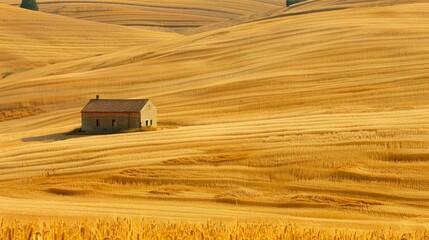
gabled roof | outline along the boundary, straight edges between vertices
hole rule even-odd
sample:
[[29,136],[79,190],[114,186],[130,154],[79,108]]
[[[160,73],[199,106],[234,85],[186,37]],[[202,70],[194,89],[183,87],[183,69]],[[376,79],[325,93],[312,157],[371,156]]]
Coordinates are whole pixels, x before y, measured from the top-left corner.
[[81,111],[83,113],[107,113],[111,112],[120,113],[126,113],[131,112],[135,113],[141,111],[148,101],[150,99],[134,99],[130,100],[118,99],[91,99],[87,104]]

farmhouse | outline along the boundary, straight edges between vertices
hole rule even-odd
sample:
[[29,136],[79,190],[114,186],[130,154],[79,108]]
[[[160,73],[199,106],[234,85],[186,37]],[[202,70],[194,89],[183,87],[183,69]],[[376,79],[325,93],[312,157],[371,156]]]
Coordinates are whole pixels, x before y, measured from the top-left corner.
[[81,111],[82,125],[82,131],[87,132],[112,132],[135,128],[148,127],[157,127],[157,112],[156,108],[149,99],[134,99],[130,100],[122,99],[100,99],[97,94],[96,99],[91,99]]

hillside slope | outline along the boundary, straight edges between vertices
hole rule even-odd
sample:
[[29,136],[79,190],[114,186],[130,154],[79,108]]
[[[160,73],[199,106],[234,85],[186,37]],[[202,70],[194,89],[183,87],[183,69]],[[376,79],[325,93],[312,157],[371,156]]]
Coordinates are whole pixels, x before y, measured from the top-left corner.
[[[90,0],[92,1],[80,0],[54,1],[50,0],[39,0],[40,11],[81,19],[120,25],[144,28],[151,28],[164,31],[179,31],[196,28],[210,24],[224,21],[236,18],[241,16],[260,12],[264,12],[283,7],[283,1],[277,0],[252,0],[230,1],[193,0],[179,1],[171,0],[165,1],[143,0]],[[9,4],[16,4],[16,1],[6,0]]]
[[[226,117],[233,111],[228,104],[219,106],[219,102],[235,101],[234,106],[243,112],[256,113],[262,109],[272,112],[283,112],[287,109],[299,109],[316,106],[334,111],[369,109],[427,106],[426,81],[427,47],[424,43],[428,36],[425,27],[429,21],[420,13],[426,10],[427,4],[407,4],[392,7],[364,8],[360,10],[346,10],[297,16],[287,16],[261,22],[257,22],[159,43],[148,47],[142,46],[133,47],[109,54],[43,68],[10,77],[13,82],[1,84],[5,102],[16,103],[14,99],[24,99],[29,102],[36,100],[24,89],[42,93],[47,103],[63,102],[63,98],[67,99],[75,97],[85,99],[97,92],[119,97],[158,96],[161,106],[169,106],[169,102],[175,102],[173,113],[179,109],[191,109],[205,115],[212,111],[219,112]],[[211,98],[201,101],[201,97],[209,94]],[[76,89],[85,83],[88,89]],[[64,89],[61,93],[56,93],[58,88]],[[180,98],[187,101],[173,101]],[[73,102],[78,106],[83,103]],[[408,27],[411,21],[413,28]]]
[[[429,45],[429,18],[429,2],[376,7],[372,6],[277,17],[165,41],[148,46],[135,46],[99,56],[56,64],[12,75],[8,82],[0,81],[1,107],[12,109],[19,105],[29,109],[40,108],[41,112],[29,117],[0,122],[0,181],[2,211],[6,214],[30,213],[40,216],[74,216],[78,215],[141,216],[151,219],[182,219],[201,221],[209,219],[259,221],[293,221],[327,227],[361,228],[411,226],[426,224],[429,217],[427,192],[429,184],[426,174],[429,169]],[[155,131],[108,135],[68,135],[64,133],[80,126],[80,108],[97,93],[103,98],[151,98],[158,109],[159,129]],[[19,201],[21,208],[10,207],[13,201]]]
[[39,12],[29,11],[16,7],[12,7],[4,4],[0,4],[0,30],[1,28],[0,39],[1,52],[0,59],[0,79],[20,71],[25,71],[29,69],[55,63],[97,55],[113,51],[131,45],[146,45],[157,41],[169,39],[179,36],[172,33],[167,33],[155,32],[105,24],[85,21]]

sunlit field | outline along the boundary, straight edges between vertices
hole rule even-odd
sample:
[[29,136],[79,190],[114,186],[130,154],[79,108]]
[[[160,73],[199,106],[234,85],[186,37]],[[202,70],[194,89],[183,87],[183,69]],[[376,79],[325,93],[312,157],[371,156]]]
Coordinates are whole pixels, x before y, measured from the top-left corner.
[[[323,0],[307,1],[287,8],[280,1],[206,2],[192,1],[187,2],[103,1],[102,6],[107,15],[97,12],[95,3],[83,1],[40,1],[40,12],[18,9],[16,1],[8,0],[0,8],[0,213],[5,218],[0,228],[0,238],[5,239],[73,239],[142,239],[146,238],[211,239],[420,239],[429,237],[429,179],[429,1],[345,1]],[[74,134],[73,130],[81,127],[80,109],[97,94],[104,98],[150,98],[158,110],[158,130],[102,135]],[[181,25],[180,19],[192,22],[195,26]],[[132,12],[146,20],[132,18]],[[171,15],[174,6],[181,10]]]
[[386,239],[390,240],[399,239],[425,239],[429,237],[429,231],[423,228],[415,230],[407,231],[400,229],[382,229],[369,231],[355,230],[344,230],[307,228],[298,226],[294,224],[266,224],[236,223],[228,224],[209,221],[205,223],[169,222],[160,223],[155,221],[122,219],[118,218],[114,220],[81,221],[81,222],[72,221],[30,222],[25,223],[16,221],[11,223],[2,221],[0,232],[1,239],[286,239],[348,239],[352,240],[357,239],[366,239],[371,240]]

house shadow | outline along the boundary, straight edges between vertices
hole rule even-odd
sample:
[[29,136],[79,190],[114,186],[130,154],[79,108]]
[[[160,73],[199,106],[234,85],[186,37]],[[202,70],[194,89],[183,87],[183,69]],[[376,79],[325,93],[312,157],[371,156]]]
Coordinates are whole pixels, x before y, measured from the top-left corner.
[[121,131],[116,131],[94,132],[82,132],[80,128],[78,128],[68,132],[58,133],[51,134],[38,136],[22,138],[21,139],[22,142],[46,142],[61,141],[70,139],[86,137],[100,135],[110,135],[128,133],[133,133],[151,131],[156,130],[151,128],[146,128],[132,129]]
[[92,134],[87,134],[80,131],[80,129],[74,129],[74,130],[67,132],[57,133],[45,135],[30,137],[22,138],[21,141],[24,142],[45,142],[60,141],[77,138],[92,136]]

